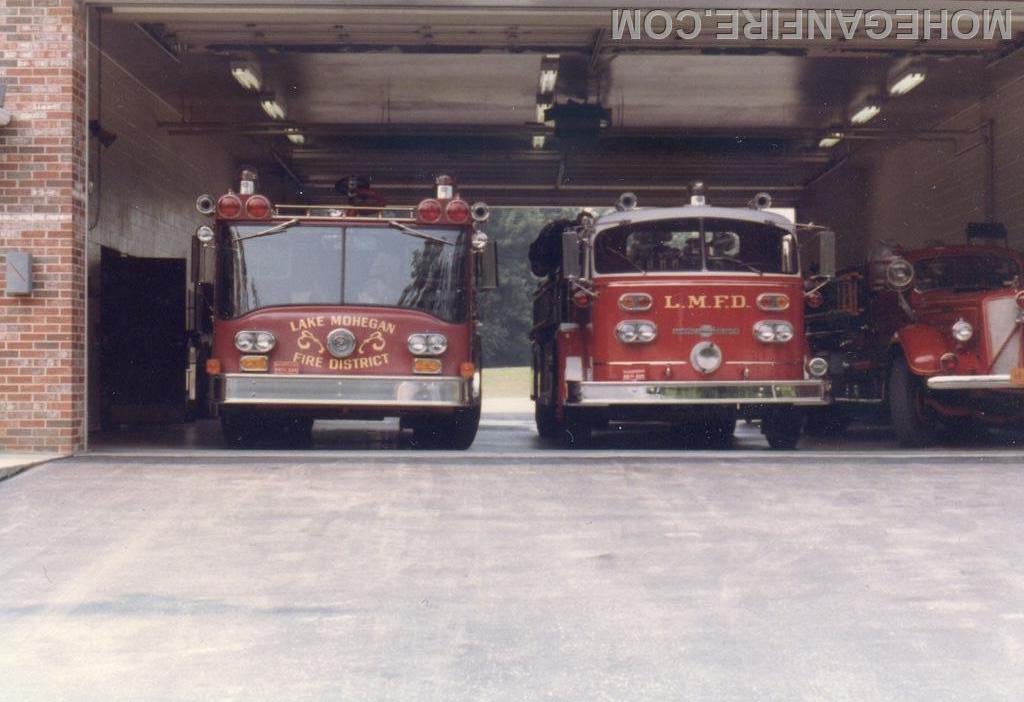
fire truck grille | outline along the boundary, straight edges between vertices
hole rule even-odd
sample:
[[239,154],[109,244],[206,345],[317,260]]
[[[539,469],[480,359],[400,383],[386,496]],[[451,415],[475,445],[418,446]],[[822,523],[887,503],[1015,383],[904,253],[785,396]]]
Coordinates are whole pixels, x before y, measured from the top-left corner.
[[997,374],[1009,374],[1012,369],[1020,365],[1021,351],[1021,336],[1018,330],[1017,318],[1019,311],[1014,297],[1007,296],[988,300],[985,304],[985,319],[988,344],[991,354],[999,354],[993,358],[990,373]]

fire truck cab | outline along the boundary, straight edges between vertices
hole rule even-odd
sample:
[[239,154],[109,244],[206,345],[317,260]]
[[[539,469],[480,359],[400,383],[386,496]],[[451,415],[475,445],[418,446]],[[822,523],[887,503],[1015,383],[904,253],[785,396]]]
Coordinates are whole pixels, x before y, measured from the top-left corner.
[[[771,198],[761,193],[748,209],[709,206],[698,183],[688,206],[640,209],[632,193],[621,196],[616,211],[595,219],[584,213],[578,220],[547,231],[549,239],[562,236],[558,261],[535,261],[534,273],[547,273],[534,299],[533,354],[533,394],[538,432],[545,438],[560,438],[571,447],[586,444],[593,428],[611,422],[664,422],[702,429],[710,440],[723,445],[731,440],[737,417],[757,418],[771,448],[795,448],[801,433],[803,407],[828,403],[827,362],[809,356],[803,325],[805,285],[801,276],[798,226],[767,209]],[[814,233],[822,242],[819,271],[827,275],[832,269],[832,233],[822,229]]]
[[452,178],[438,177],[437,194],[413,207],[367,206],[365,196],[337,206],[276,205],[256,191],[255,173],[244,171],[239,191],[216,198],[204,194],[196,201],[198,211],[213,217],[213,224],[200,226],[195,234],[203,256],[214,256],[213,279],[197,286],[198,327],[207,334],[207,371],[211,396],[228,445],[244,446],[268,439],[308,442],[315,418],[377,419],[398,416],[418,446],[466,449],[477,432],[481,405],[480,344],[477,332],[477,291],[496,285],[495,246],[479,228],[489,213],[483,202],[470,206],[458,196]]

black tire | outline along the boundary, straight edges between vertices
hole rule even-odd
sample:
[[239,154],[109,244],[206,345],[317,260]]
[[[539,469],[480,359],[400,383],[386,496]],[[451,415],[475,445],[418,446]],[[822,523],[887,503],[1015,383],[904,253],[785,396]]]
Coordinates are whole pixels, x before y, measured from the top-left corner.
[[557,439],[561,436],[563,429],[562,423],[558,421],[554,407],[545,405],[538,400],[535,403],[535,422],[538,433],[541,438],[547,440],[553,440]]
[[472,445],[478,432],[481,410],[480,404],[469,408],[458,409],[451,414],[443,417],[433,417],[411,422],[413,429],[413,444],[418,448],[458,450],[466,450]]
[[912,373],[904,357],[898,356],[893,362],[890,372],[888,394],[890,418],[893,429],[900,444],[905,447],[923,447],[934,443],[936,436],[935,421],[925,407],[926,389],[921,379]]
[[792,407],[780,407],[764,416],[761,423],[762,431],[771,449],[776,450],[794,450],[800,441],[804,416],[798,409]]
[[303,448],[310,445],[314,420],[310,417],[301,417],[246,411],[222,411],[220,418],[222,433],[225,445],[230,448],[277,447]]
[[841,435],[847,430],[850,419],[844,410],[833,406],[815,408],[807,410],[804,428],[806,434],[816,437],[831,437]]
[[561,438],[563,445],[567,448],[575,449],[586,448],[591,444],[593,432],[593,422],[585,414],[566,407],[565,414],[565,422],[561,429]]

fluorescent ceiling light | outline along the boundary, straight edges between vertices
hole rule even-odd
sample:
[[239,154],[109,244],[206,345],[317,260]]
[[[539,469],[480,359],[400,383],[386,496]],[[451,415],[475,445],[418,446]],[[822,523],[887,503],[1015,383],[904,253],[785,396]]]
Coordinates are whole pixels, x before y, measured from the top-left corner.
[[247,90],[258,91],[262,85],[262,74],[259,64],[251,61],[239,61],[231,63],[230,69],[233,76],[240,85]]
[[545,112],[553,106],[547,103],[538,103],[536,107],[536,121],[539,123],[545,123]]
[[919,85],[924,82],[926,75],[924,71],[918,70],[913,70],[902,73],[890,84],[888,90],[889,94],[893,96],[901,96],[908,93]]
[[283,104],[278,101],[273,94],[266,94],[260,97],[260,104],[265,113],[272,119],[283,120],[286,115]]
[[286,135],[288,139],[292,142],[292,144],[300,146],[305,144],[306,140],[305,136],[297,130],[289,130]]
[[821,139],[818,144],[818,148],[831,148],[837,145],[842,139],[844,135],[840,132],[832,132]]
[[539,94],[548,94],[553,92],[556,84],[558,72],[556,69],[544,69],[540,71],[539,90]]
[[533,149],[538,150],[543,149],[545,144],[546,138],[544,135],[536,135],[532,137],[532,145]]
[[865,124],[875,118],[879,113],[881,109],[880,105],[870,102],[860,107],[850,118],[852,123],[858,125]]

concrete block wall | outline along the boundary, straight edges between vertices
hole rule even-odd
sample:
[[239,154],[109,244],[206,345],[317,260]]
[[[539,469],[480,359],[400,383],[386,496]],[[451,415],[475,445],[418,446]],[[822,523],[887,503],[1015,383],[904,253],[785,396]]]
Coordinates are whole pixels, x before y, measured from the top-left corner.
[[[883,141],[858,149],[848,158],[810,186],[800,204],[801,216],[834,227],[839,235],[838,253],[841,266],[863,262],[865,253],[875,240],[894,240],[909,248],[939,243],[964,243],[967,222],[986,220],[989,215],[1008,226],[1010,246],[1024,250],[1024,52],[1019,52],[986,72],[984,96],[968,108],[946,118],[936,129],[974,131],[953,141]],[[991,194],[988,190],[989,168],[982,126],[990,123],[993,136],[995,168]]]
[[84,9],[75,0],[4,0],[0,5],[0,78],[7,86],[5,108],[14,115],[10,125],[0,128],[0,257],[11,251],[29,252],[33,257],[34,290],[28,297],[7,296],[4,268],[0,268],[0,450],[69,452],[83,446],[85,428],[85,26]]

